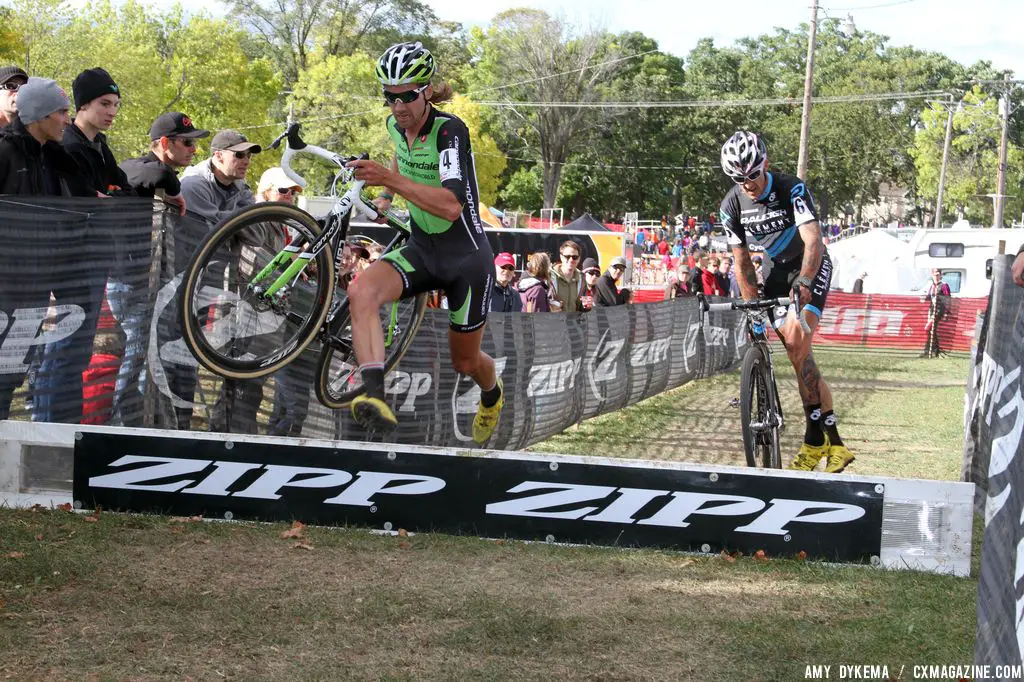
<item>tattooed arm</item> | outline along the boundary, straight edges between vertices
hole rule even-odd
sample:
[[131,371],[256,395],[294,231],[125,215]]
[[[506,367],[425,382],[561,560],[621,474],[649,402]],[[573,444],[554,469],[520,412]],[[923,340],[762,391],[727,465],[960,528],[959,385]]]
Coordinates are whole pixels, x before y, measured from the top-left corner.
[[757,280],[756,271],[751,259],[749,251],[745,246],[741,247],[733,247],[732,251],[737,272],[737,278],[742,298],[747,301],[754,300],[758,298]]

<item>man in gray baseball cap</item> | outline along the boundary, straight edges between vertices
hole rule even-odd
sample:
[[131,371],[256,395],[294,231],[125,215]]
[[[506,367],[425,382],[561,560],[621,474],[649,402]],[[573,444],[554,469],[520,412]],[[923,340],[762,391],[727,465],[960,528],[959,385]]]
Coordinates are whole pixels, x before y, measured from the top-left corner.
[[262,152],[260,145],[249,142],[246,137],[237,131],[228,129],[220,131],[211,140],[211,158],[186,170],[181,181],[181,190],[190,212],[202,216],[211,227],[239,208],[254,203],[254,195],[245,182],[252,155]]

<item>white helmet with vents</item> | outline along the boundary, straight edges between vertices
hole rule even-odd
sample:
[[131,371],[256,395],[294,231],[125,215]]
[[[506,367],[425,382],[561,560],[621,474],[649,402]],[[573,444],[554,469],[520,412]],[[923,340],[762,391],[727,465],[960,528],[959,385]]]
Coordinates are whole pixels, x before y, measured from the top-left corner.
[[763,169],[767,156],[765,144],[758,134],[745,131],[737,131],[724,144],[721,151],[721,165],[724,172],[736,181],[742,181],[755,172]]
[[388,48],[381,56],[378,61],[375,72],[378,79],[383,86],[397,86],[409,84],[426,85],[437,70],[433,56],[419,41],[396,44]]

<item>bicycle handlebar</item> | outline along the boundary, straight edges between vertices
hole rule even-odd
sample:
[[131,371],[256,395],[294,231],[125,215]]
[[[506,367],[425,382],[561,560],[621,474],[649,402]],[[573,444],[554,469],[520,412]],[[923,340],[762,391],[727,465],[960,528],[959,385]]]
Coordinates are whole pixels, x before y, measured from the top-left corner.
[[779,306],[788,306],[793,309],[804,333],[810,333],[811,329],[804,317],[802,309],[798,307],[796,302],[788,297],[781,297],[769,299],[760,299],[752,301],[731,300],[723,303],[709,303],[703,294],[698,294],[697,296],[703,310],[708,312],[738,310],[746,311],[761,310],[767,310]]

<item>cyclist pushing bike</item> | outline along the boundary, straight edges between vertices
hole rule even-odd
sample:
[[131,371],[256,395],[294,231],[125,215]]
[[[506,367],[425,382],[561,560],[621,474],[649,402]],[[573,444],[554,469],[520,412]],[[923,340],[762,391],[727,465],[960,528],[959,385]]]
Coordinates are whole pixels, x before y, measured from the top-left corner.
[[805,318],[808,330],[804,329],[797,319],[778,317],[773,325],[795,370],[806,417],[805,441],[788,469],[811,471],[826,457],[825,472],[840,473],[855,459],[845,446],[838,432],[831,391],[821,375],[812,354],[812,339],[826,300],[832,274],[832,265],[824,245],[811,194],[798,177],[769,171],[766,147],[762,139],[754,133],[739,130],[727,140],[721,149],[721,167],[735,184],[721,204],[721,218],[737,265],[739,286],[744,300],[750,301],[758,299],[758,281],[748,247],[753,243],[764,248],[764,296],[768,298],[791,295],[809,315]]
[[431,53],[418,42],[392,45],[378,60],[376,74],[391,112],[385,124],[396,150],[389,168],[368,159],[349,162],[357,180],[386,189],[374,203],[382,211],[387,210],[395,193],[404,197],[411,208],[411,237],[404,247],[388,253],[358,276],[348,291],[352,321],[352,342],[366,392],[351,401],[352,418],[364,428],[385,432],[397,426],[397,418],[384,400],[385,342],[378,315],[382,305],[432,290],[443,289],[449,301],[449,347],[454,370],[473,379],[481,388],[481,399],[473,425],[473,439],[482,445],[493,434],[504,401],[503,387],[492,358],[480,350],[493,278],[493,256],[479,217],[479,198],[474,161],[468,128],[458,117],[437,110],[434,105],[452,98],[451,86],[435,79],[436,65]]

